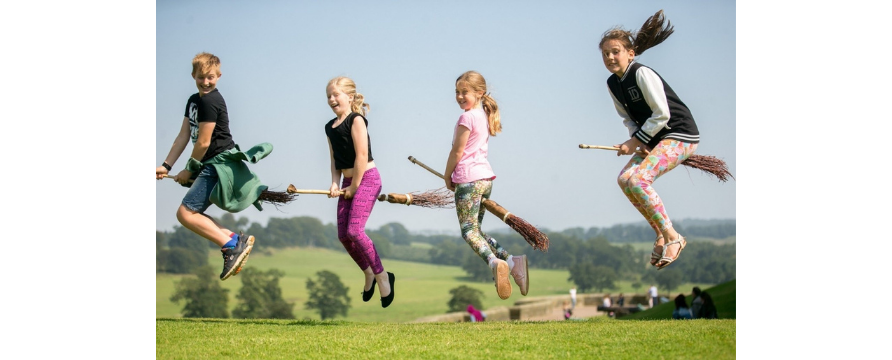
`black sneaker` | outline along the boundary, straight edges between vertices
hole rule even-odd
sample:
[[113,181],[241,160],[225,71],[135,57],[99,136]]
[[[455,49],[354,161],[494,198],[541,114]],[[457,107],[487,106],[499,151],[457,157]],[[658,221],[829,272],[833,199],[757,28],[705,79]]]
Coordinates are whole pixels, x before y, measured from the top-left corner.
[[238,274],[244,265],[253,246],[255,240],[254,236],[249,235],[239,234],[237,245],[232,248],[221,248],[224,263],[223,270],[220,276],[221,281]]

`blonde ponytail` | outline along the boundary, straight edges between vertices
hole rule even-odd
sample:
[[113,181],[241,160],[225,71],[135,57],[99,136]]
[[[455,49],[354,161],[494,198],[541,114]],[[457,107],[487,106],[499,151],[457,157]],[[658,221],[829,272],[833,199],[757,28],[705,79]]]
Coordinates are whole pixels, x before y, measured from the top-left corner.
[[482,105],[485,112],[487,114],[489,126],[489,133],[491,136],[495,136],[502,131],[498,106],[496,102],[489,93],[485,93],[482,98]]

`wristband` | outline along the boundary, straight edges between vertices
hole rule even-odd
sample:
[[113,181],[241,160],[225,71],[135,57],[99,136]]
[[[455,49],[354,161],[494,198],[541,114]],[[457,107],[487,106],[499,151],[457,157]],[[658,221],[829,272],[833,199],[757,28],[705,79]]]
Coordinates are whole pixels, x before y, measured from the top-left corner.
[[185,169],[193,173],[197,173],[201,168],[202,164],[201,162],[191,157],[187,161]]
[[165,168],[168,172],[171,171],[172,167],[172,166],[167,163],[166,164],[166,161],[162,163],[161,166]]

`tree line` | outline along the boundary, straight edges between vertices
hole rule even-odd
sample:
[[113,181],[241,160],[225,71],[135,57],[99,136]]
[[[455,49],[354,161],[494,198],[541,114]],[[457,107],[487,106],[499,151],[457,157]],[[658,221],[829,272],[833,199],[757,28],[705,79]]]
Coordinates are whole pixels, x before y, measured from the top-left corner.
[[[572,228],[561,231],[541,230],[549,236],[551,244],[547,253],[533,250],[521,236],[507,229],[489,233],[512,254],[527,254],[532,268],[567,269],[570,273],[570,279],[580,291],[613,289],[618,280],[633,281],[633,286],[654,283],[670,291],[683,282],[693,282],[714,284],[736,279],[736,243],[716,244],[710,241],[690,241],[695,238],[710,239],[726,239],[735,237],[736,225],[734,220],[689,220],[675,222],[675,228],[689,240],[680,260],[659,273],[649,263],[651,249],[635,250],[629,243],[653,242],[654,233],[646,223],[616,225],[605,228]],[[483,261],[471,250],[456,229],[455,234],[412,234],[401,223],[387,223],[377,229],[367,229],[368,235],[372,238],[381,257],[390,259],[459,266],[475,281],[491,281],[491,272]],[[237,219],[228,213],[216,219],[222,226],[234,231],[243,231],[257,237],[267,248],[304,247],[317,247],[345,251],[337,238],[336,224],[323,224],[319,219],[311,217],[270,218],[266,226],[243,218]],[[215,245],[182,227],[175,225],[173,231],[156,231],[156,272],[191,274],[208,263],[207,250],[217,249]],[[429,244],[430,248],[412,246],[413,242]]]

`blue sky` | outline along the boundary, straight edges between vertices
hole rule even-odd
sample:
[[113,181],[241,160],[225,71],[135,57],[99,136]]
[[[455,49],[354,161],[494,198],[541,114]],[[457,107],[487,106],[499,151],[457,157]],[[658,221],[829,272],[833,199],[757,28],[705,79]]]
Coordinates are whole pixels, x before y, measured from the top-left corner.
[[[628,159],[605,150],[579,150],[578,144],[614,145],[629,137],[615,111],[604,82],[609,75],[596,47],[602,33],[615,25],[637,30],[646,18],[662,7],[676,32],[666,41],[637,58],[661,74],[691,109],[703,138],[698,153],[722,158],[736,175],[736,130],[735,3],[702,1],[670,3],[650,1],[627,4],[574,1],[547,3],[536,1],[506,2],[305,2],[221,3],[162,1],[157,3],[155,103],[155,162],[160,163],[166,156],[182,121],[186,99],[197,90],[189,74],[191,57],[204,50],[220,56],[223,75],[217,85],[227,102],[234,139],[243,149],[264,141],[274,144],[274,152],[252,168],[272,190],[283,190],[290,184],[307,189],[329,188],[329,156],[323,125],[334,116],[325,100],[325,84],[336,75],[352,77],[372,108],[368,115],[373,155],[383,179],[383,193],[421,191],[442,187],[442,181],[406,159],[411,155],[442,173],[451,143],[453,127],[461,111],[454,99],[454,79],[468,69],[482,73],[501,109],[504,132],[491,139],[489,159],[497,176],[491,198],[537,227],[558,230],[644,221],[619,190],[615,178]],[[672,218],[736,218],[736,181],[721,183],[696,170],[679,168],[654,183]],[[459,231],[454,209],[438,210],[378,203],[367,226],[373,228],[396,220],[411,230]],[[235,215],[265,224],[269,217],[313,216],[334,224],[336,201],[321,195],[301,195],[296,202],[279,208],[249,209]],[[175,211],[186,190],[168,179],[156,185],[156,229],[171,230],[176,223]],[[484,219],[484,230],[505,227],[497,218]],[[186,153],[173,167],[177,172],[185,165]],[[223,212],[213,206],[209,213],[215,217]]]

